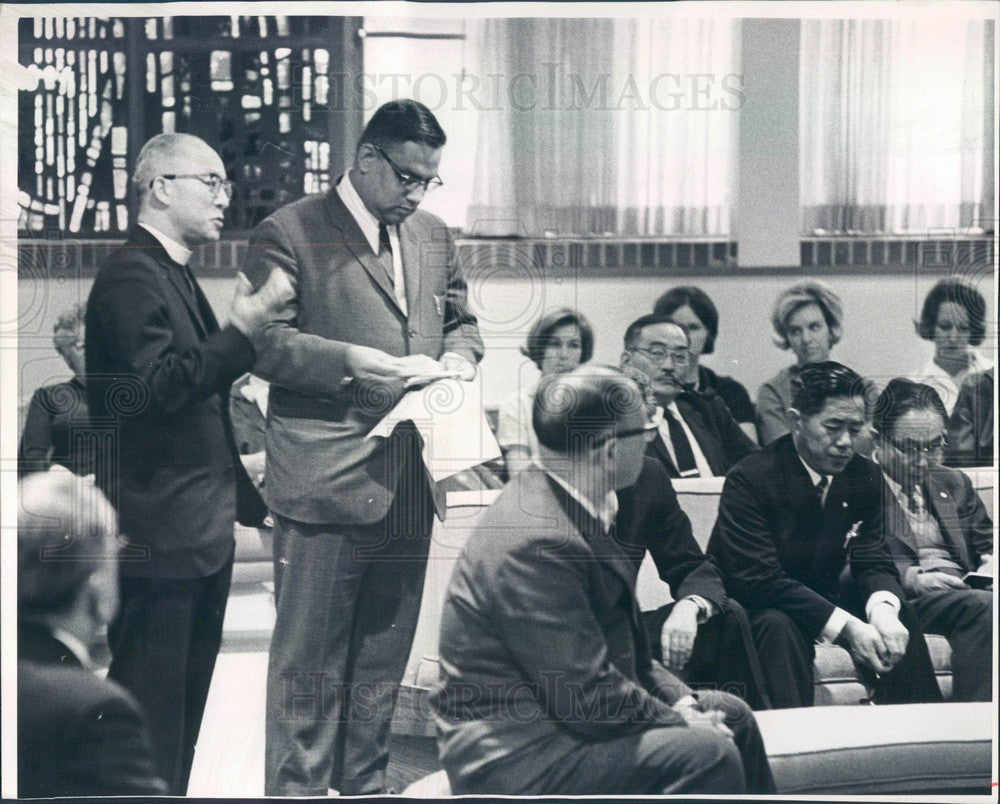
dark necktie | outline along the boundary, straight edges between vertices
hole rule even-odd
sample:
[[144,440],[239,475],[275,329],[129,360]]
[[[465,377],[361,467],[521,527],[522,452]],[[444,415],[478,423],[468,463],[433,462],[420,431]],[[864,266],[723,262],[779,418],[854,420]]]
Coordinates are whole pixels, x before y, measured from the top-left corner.
[[912,489],[908,499],[909,505],[911,512],[918,516],[923,516],[926,512],[926,503],[922,488],[919,484],[915,484]]
[[821,507],[824,507],[825,503],[825,497],[826,491],[829,485],[829,479],[826,475],[822,475],[815,485],[817,490]]
[[678,472],[681,477],[690,477],[699,475],[693,451],[689,440],[681,424],[672,411],[664,409],[664,418],[668,426],[670,437],[674,452]]
[[385,223],[379,222],[379,249],[378,256],[388,276],[390,286],[394,287],[394,270],[392,258],[392,248],[387,227]]

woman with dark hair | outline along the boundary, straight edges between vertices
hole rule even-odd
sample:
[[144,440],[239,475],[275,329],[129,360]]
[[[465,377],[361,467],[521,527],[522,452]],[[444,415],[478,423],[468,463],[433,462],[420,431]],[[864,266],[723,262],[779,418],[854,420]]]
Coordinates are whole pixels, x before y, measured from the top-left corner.
[[954,410],[962,383],[969,374],[988,370],[993,365],[973,348],[983,342],[985,335],[986,303],[982,294],[972,286],[958,279],[946,278],[936,283],[925,298],[919,321],[915,323],[917,333],[922,339],[934,342],[934,354],[913,378],[932,387],[939,394],[949,417]]
[[713,353],[719,325],[719,313],[713,302],[700,288],[693,286],[678,286],[664,293],[656,302],[653,313],[667,317],[687,332],[691,359],[689,369],[684,384],[701,393],[714,392],[725,402],[735,420],[741,423],[753,423],[755,416],[754,406],[745,387],[731,377],[718,375],[710,369],[700,364],[699,357]]
[[28,473],[47,470],[52,464],[58,464],[81,476],[94,472],[91,450],[73,450],[73,430],[85,427],[89,419],[84,376],[84,324],[85,306],[79,302],[60,314],[54,326],[53,345],[73,374],[71,379],[39,388],[32,396],[25,419],[18,451],[18,476],[22,477]]
[[792,396],[792,375],[795,367],[829,360],[831,347],[841,340],[843,313],[842,301],[836,293],[823,283],[814,280],[796,284],[782,292],[775,301],[771,318],[778,346],[795,354],[796,366],[786,367],[759,388],[756,409],[758,442],[763,447],[791,430],[786,416]]
[[952,648],[953,701],[990,701],[992,692],[993,524],[978,493],[965,473],[940,465],[946,446],[946,416],[943,404],[933,387],[901,378],[891,380],[876,401],[873,426],[878,438],[874,456],[882,471],[886,487],[882,503],[884,532],[909,603],[915,612],[922,631],[946,636]]
[[[572,309],[563,307],[548,311],[533,326],[521,351],[537,366],[543,376],[565,373],[588,361],[593,355],[594,339],[593,330],[587,318]],[[513,477],[538,454],[538,444],[532,425],[532,404],[538,380],[529,383],[506,398],[500,406],[497,428],[497,440],[504,452],[509,478]]]

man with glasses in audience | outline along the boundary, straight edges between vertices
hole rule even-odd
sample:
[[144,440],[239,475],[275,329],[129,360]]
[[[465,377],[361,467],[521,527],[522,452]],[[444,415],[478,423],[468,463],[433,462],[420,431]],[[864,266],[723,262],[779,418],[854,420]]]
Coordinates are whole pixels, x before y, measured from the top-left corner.
[[690,359],[688,336],[684,330],[665,316],[650,314],[637,319],[626,330],[620,366],[638,369],[650,378],[655,396],[664,413],[659,436],[649,445],[649,454],[663,462],[672,478],[724,476],[729,468],[746,455],[755,450],[756,446],[740,427],[721,398],[714,395],[706,396],[687,388],[684,384]]
[[814,701],[813,667],[816,641],[834,642],[848,649],[860,671],[872,683],[875,703],[940,702],[941,698],[925,639],[907,602],[883,533],[883,484],[876,466],[855,451],[866,421],[868,386],[855,371],[831,360],[799,367],[792,379],[791,431],[736,465],[726,478],[708,551],[717,560],[729,593],[747,609],[771,704],[776,708],[811,706]]
[[970,480],[963,472],[941,466],[945,446],[946,410],[936,391],[930,386],[898,377],[890,381],[876,402],[873,424],[877,438],[874,456],[882,471],[886,486],[884,493],[884,520],[887,539],[901,577],[904,591],[923,631],[944,635],[952,646],[953,701],[990,701],[992,692],[993,524]]
[[112,658],[108,676],[132,692],[149,719],[158,771],[174,795],[185,794],[221,636],[233,564],[235,520],[256,526],[267,512],[244,470],[231,433],[227,404],[230,384],[253,366],[256,353],[254,345],[265,323],[292,299],[288,278],[277,270],[256,294],[245,277],[240,277],[229,310],[229,323],[221,327],[188,264],[195,247],[218,239],[231,192],[222,160],[205,142],[189,134],[162,134],[151,139],[139,153],[132,179],[139,201],[137,224],[101,266],[88,299],[85,332],[86,389],[95,437],[97,483],[119,511],[122,532],[128,543],[121,555],[121,608],[107,630]]
[[398,100],[377,109],[362,133],[351,168],[328,193],[311,195],[283,207],[260,224],[252,236],[245,270],[255,283],[277,266],[291,277],[297,293],[289,312],[267,329],[255,374],[270,382],[264,495],[272,512],[283,571],[268,669],[265,778],[266,795],[325,796],[331,788],[347,795],[384,793],[391,716],[416,626],[435,506],[443,516],[443,501],[422,463],[422,440],[411,422],[400,423],[388,438],[366,437],[407,390],[446,375],[472,381],[483,348],[475,318],[466,307],[466,288],[445,223],[417,206],[441,180],[436,176],[446,138],[431,110],[413,100]]

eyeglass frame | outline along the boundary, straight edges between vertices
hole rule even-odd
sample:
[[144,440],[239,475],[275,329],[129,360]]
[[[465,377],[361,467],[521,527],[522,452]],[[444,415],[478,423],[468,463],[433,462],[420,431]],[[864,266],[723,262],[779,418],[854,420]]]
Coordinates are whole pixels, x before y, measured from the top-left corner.
[[927,444],[921,445],[913,444],[903,447],[893,438],[886,434],[880,434],[881,438],[899,452],[910,457],[916,457],[922,454],[928,457],[943,452],[946,448],[948,444],[946,435],[942,435],[937,439],[940,443],[931,445]]
[[651,436],[657,432],[663,420],[664,411],[662,407],[657,406],[653,414],[650,418],[642,427],[613,431],[612,435],[617,438],[627,437],[641,434]]
[[684,348],[685,355],[682,362],[678,360],[676,353],[683,350],[671,350],[664,347],[664,351],[662,355],[658,355],[648,347],[642,347],[634,346],[626,349],[626,351],[633,352],[642,352],[647,358],[656,363],[660,363],[669,355],[674,365],[686,364],[690,362],[691,358],[691,353],[689,348]]
[[161,174],[150,181],[149,186],[152,187],[157,178],[161,178],[172,180],[187,178],[197,179],[211,190],[214,198],[218,196],[220,190],[225,192],[227,199],[231,199],[233,192],[233,182],[214,173],[206,174]]
[[387,163],[395,174],[400,184],[406,192],[411,192],[419,187],[426,193],[443,186],[444,182],[439,176],[434,176],[427,179],[422,179],[400,169],[381,147],[373,143],[368,143]]

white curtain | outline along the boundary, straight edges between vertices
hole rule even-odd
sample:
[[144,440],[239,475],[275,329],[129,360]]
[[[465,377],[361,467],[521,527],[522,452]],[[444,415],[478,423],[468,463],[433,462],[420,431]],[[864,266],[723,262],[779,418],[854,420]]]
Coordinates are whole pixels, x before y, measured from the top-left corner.
[[804,233],[928,233],[989,228],[994,220],[993,189],[995,137],[992,22],[942,18],[922,20],[803,20],[800,56],[800,181]]
[[483,86],[493,83],[500,91],[483,95],[496,101],[479,111],[473,204],[468,214],[469,230],[478,234],[584,234],[673,235],[728,234],[738,113],[738,22],[704,20],[588,19],[492,19],[473,22],[467,30],[471,67]]

